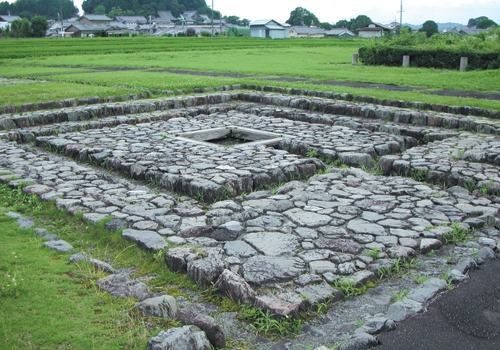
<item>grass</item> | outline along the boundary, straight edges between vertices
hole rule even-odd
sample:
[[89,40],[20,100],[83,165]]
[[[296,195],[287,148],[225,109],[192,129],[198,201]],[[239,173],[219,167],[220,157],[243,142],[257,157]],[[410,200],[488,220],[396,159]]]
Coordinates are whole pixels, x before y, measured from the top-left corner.
[[68,255],[46,249],[32,229],[22,231],[14,220],[3,213],[10,210],[29,216],[42,227],[72,244],[76,251],[88,251],[95,258],[112,262],[114,268],[135,266],[137,270],[131,277],[135,278],[147,274],[154,278],[147,284],[153,292],[164,292],[171,295],[183,295],[181,288],[197,289],[195,285],[183,275],[170,272],[158,256],[146,252],[122,239],[120,232],[106,232],[102,225],[91,225],[81,220],[81,215],[71,216],[54,208],[53,203],[39,202],[36,196],[24,195],[20,189],[13,190],[2,184],[0,190],[0,225],[2,233],[0,239],[0,349],[143,349],[145,342],[161,330],[177,325],[160,318],[147,317],[133,310],[136,300],[115,298],[96,288],[95,281],[105,275],[86,263],[68,264]]
[[471,235],[471,230],[467,228],[460,225],[461,224],[457,222],[453,222],[452,221],[451,226],[454,230],[444,235],[445,244],[452,244],[460,242],[464,242],[470,240],[471,238],[470,233]]
[[[4,40],[0,42],[0,57],[8,58],[0,63],[0,76],[43,79],[59,83],[48,86],[51,95],[36,94],[20,94],[17,98],[11,94],[7,99],[8,86],[0,86],[0,105],[55,100],[71,97],[80,98],[95,95],[104,96],[121,95],[115,90],[122,86],[131,89],[166,89],[171,90],[213,87],[229,84],[245,84],[266,85],[370,96],[381,99],[418,101],[430,103],[500,109],[500,102],[467,98],[428,95],[428,91],[446,89],[489,92],[498,91],[499,70],[465,72],[419,68],[354,66],[350,64],[351,56],[367,41],[359,40],[286,40],[276,41],[247,38],[141,38],[103,38],[65,40],[63,46],[59,41],[43,40]],[[331,80],[349,82],[372,83],[420,87],[422,91],[400,92],[377,89],[347,87],[330,85]],[[221,76],[180,75],[160,72],[168,69],[238,74],[234,77]],[[80,91],[69,94],[71,86],[59,84],[82,83]],[[284,81],[283,77],[306,79],[294,82]],[[115,69],[111,71],[91,71],[95,67]],[[132,68],[136,70],[116,70],[116,68]],[[87,91],[91,86],[101,91]]]
[[78,98],[96,96],[102,97],[113,96],[119,96],[123,94],[128,94],[139,91],[132,91],[128,88],[108,87],[93,85],[84,85],[75,83],[55,82],[47,82],[45,83],[35,82],[32,84],[24,84],[4,86],[0,86],[0,106],[7,105],[19,106],[24,103],[34,103],[73,98]]

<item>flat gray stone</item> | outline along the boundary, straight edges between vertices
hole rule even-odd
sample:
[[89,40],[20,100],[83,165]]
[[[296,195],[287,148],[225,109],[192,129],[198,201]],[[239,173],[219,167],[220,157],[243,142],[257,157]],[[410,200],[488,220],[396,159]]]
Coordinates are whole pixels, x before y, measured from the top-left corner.
[[406,297],[409,299],[416,301],[420,303],[425,303],[433,298],[440,292],[447,288],[447,282],[442,279],[434,278],[428,278],[422,285],[415,289],[410,292]]
[[205,333],[198,327],[191,325],[189,326],[185,326],[181,328],[173,328],[162,331],[155,337],[148,340],[147,346],[147,350],[211,350],[211,345]]
[[304,211],[298,208],[294,208],[287,211],[283,213],[287,218],[297,225],[312,228],[323,226],[327,225],[332,219],[332,218],[326,215],[318,214],[317,213]]
[[441,248],[442,244],[440,240],[432,238],[424,238],[420,240],[420,253],[422,254],[426,254],[432,250],[437,250]]
[[96,284],[100,289],[105,291],[115,297],[122,298],[127,298],[132,297],[137,299],[140,301],[154,297],[154,294],[150,292],[145,284],[141,282],[131,279],[127,274],[122,273],[118,274],[113,274],[105,277],[96,281]]
[[266,311],[266,310],[281,317],[290,317],[297,318],[299,314],[299,309],[300,305],[296,303],[292,303],[270,296],[258,296],[255,300],[254,307],[260,308]]
[[73,247],[67,242],[62,240],[56,240],[54,241],[44,242],[44,246],[48,247],[47,248],[61,252],[65,252],[64,253],[73,251]]
[[352,219],[347,225],[347,229],[357,234],[364,234],[378,236],[383,236],[387,235],[385,228],[380,225],[367,221],[360,219]]
[[331,287],[328,283],[324,282],[324,283],[317,285],[309,285],[302,288],[296,289],[296,292],[305,300],[309,307],[314,309],[315,305],[328,301],[333,303],[344,299],[344,294],[340,291]]
[[249,303],[253,303],[256,295],[254,291],[248,283],[240,276],[236,274],[229,270],[225,269],[220,275],[215,285],[215,286],[219,292],[225,295],[230,299],[235,302],[244,304]]
[[131,229],[127,229],[122,231],[122,237],[127,240],[130,240],[135,242],[140,246],[148,250],[153,251],[157,251],[165,249],[169,245],[162,236],[157,233],[153,231],[144,231]]
[[175,318],[177,314],[178,308],[176,300],[172,296],[166,295],[162,295],[164,296],[155,297],[143,300],[135,305],[135,309],[145,314],[150,316],[159,317],[171,320]]
[[258,254],[257,250],[256,250],[251,246],[247,243],[243,241],[229,241],[224,244],[224,249],[227,255],[232,256],[234,256],[240,258],[248,258]]
[[336,264],[326,260],[320,260],[316,261],[312,261],[309,263],[310,273],[315,274],[323,274],[329,272],[336,274],[338,273],[338,270]]
[[305,265],[301,259],[297,258],[274,257],[262,256],[255,256],[250,258],[243,264],[242,268],[243,276],[248,283],[259,285],[276,282],[285,282],[290,281],[302,274],[306,272]]
[[199,313],[192,308],[184,308],[177,311],[177,319],[186,325],[193,325],[199,328],[204,331],[207,337],[213,346],[218,349],[222,349],[226,348],[226,341],[224,333],[221,327],[215,322],[213,318],[207,315]]
[[370,349],[378,345],[378,340],[373,336],[369,334],[362,332],[356,332],[353,337],[339,347],[339,350],[355,350]]
[[387,317],[397,322],[403,321],[414,315],[423,311],[423,307],[422,304],[416,301],[409,299],[405,297],[403,300],[397,302],[391,305],[387,313]]
[[328,249],[337,252],[352,254],[360,254],[363,250],[363,246],[356,242],[349,239],[327,239],[323,238],[325,239],[320,239],[315,242],[316,246],[321,249]]
[[21,229],[29,229],[35,226],[35,223],[30,219],[24,217],[20,217],[17,219],[18,227]]
[[243,238],[243,240],[254,247],[258,251],[263,254],[269,256],[274,256],[295,255],[298,251],[300,247],[299,242],[296,236],[291,234],[285,234],[274,232],[269,233],[261,232],[247,234]]

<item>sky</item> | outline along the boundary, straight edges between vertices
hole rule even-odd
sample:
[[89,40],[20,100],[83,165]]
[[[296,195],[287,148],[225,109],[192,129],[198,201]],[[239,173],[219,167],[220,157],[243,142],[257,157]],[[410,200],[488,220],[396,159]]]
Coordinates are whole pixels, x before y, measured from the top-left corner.
[[[384,0],[380,1],[368,0],[236,0],[213,0],[214,8],[226,16],[233,15],[248,19],[251,21],[261,19],[273,19],[279,22],[285,22],[290,16],[290,12],[298,7],[302,7],[315,14],[321,22],[335,23],[340,20],[354,18],[360,15],[367,15],[372,21],[385,24],[395,21],[399,23],[401,0]],[[469,19],[481,16],[486,16],[500,24],[500,0],[402,0],[403,6],[403,23],[419,25],[429,20],[441,23],[452,22],[466,25]],[[75,5],[81,9],[82,0],[74,0]],[[205,0],[208,6],[212,6],[212,0]]]

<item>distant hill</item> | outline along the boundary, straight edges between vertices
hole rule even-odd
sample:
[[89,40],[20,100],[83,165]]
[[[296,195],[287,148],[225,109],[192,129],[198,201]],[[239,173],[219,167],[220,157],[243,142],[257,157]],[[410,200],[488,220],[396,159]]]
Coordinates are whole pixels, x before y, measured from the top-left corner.
[[[466,24],[452,23],[454,22],[440,23],[436,22],[437,25],[439,30],[453,28],[458,27],[462,27],[466,26]],[[423,23],[419,25],[410,24],[404,23],[403,26],[407,26],[413,29],[413,30],[417,30],[421,28],[422,28]]]

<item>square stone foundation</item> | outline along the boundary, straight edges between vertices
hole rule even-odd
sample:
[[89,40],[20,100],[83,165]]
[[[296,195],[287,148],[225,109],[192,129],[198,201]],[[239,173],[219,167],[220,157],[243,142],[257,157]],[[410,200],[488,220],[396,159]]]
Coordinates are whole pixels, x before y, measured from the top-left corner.
[[[269,146],[276,146],[283,138],[283,136],[275,133],[257,130],[236,126],[228,126],[226,127],[216,128],[176,134],[176,139],[214,147],[234,147],[236,148],[262,145]],[[292,137],[288,135],[287,137]]]

